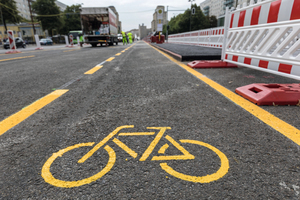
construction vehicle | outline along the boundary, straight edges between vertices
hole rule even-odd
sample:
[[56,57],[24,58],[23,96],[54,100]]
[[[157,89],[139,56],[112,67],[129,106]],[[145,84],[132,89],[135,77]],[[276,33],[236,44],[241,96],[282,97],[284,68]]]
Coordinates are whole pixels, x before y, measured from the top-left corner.
[[118,45],[118,37],[117,18],[114,12],[108,7],[81,7],[80,9],[80,13],[81,23],[84,41],[84,43],[91,44],[93,48],[94,47],[95,47],[99,44],[102,46],[104,43],[106,46],[115,44]]

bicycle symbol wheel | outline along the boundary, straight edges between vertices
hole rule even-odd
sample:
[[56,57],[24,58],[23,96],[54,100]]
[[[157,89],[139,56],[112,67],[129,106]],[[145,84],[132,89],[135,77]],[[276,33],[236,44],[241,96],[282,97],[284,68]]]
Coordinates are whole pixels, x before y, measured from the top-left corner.
[[115,152],[112,148],[107,145],[104,148],[107,152],[109,156],[109,159],[107,164],[101,171],[94,175],[88,178],[76,181],[63,181],[55,178],[50,171],[50,168],[52,164],[58,157],[62,157],[63,154],[74,149],[82,147],[93,146],[95,142],[90,142],[92,143],[83,143],[74,145],[61,150],[56,153],[55,153],[47,160],[42,169],[42,174],[41,174],[45,181],[50,184],[58,187],[62,187],[67,188],[76,187],[91,183],[91,182],[95,181],[103,176],[108,172],[110,171],[114,164],[116,160],[116,156]]
[[228,172],[229,168],[229,162],[226,156],[226,155],[216,148],[209,144],[200,141],[192,140],[178,140],[182,143],[186,143],[195,144],[206,147],[216,153],[220,159],[221,163],[221,165],[218,171],[212,174],[211,174],[204,176],[198,177],[200,176],[193,176],[184,174],[176,171],[172,168],[166,163],[160,163],[161,168],[167,172],[169,174],[175,177],[186,181],[203,183],[207,183],[218,180],[219,179],[223,177]]

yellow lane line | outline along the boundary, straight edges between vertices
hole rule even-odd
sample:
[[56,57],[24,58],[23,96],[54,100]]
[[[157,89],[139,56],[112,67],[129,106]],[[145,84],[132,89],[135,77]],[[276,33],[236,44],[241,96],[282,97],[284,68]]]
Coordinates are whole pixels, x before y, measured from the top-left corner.
[[114,54],[117,56],[121,55],[121,53],[116,53],[118,54]]
[[95,72],[103,67],[103,65],[99,66],[97,66],[86,72],[83,74],[91,74],[95,73]]
[[122,51],[120,51],[124,53],[126,51],[124,50]]
[[33,54],[32,56],[28,56],[20,57],[12,58],[4,59],[0,60],[0,62],[14,60],[28,58],[35,57]]
[[195,70],[189,67],[183,63],[176,60],[168,55],[157,49],[151,46],[153,48],[177,64],[190,73],[210,86],[214,89],[222,94],[229,99],[259,119],[291,140],[297,144],[300,145],[300,130],[280,119],[268,112],[256,105],[247,100],[231,91],[221,85],[206,77],[202,74]]
[[71,50],[66,50],[62,52],[69,52],[79,50],[81,49],[73,49]]
[[113,60],[114,59],[116,58],[114,57],[112,57],[108,59],[105,61],[109,62]]
[[12,115],[4,120],[0,122],[0,135],[4,134],[7,131],[13,127],[20,123],[39,110],[59,97],[66,93],[69,90],[57,90],[53,92],[40,99],[28,106],[16,113]]

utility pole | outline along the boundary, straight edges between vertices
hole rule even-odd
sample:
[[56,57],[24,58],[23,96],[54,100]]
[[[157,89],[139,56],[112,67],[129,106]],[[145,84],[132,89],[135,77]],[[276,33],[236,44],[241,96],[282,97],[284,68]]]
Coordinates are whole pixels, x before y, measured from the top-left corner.
[[2,22],[2,23],[4,27],[4,23],[2,11],[2,6],[0,4],[0,10]]
[[36,34],[36,30],[34,25],[32,13],[31,4],[31,0],[28,0],[28,4],[31,18],[32,25],[34,33],[35,36]]
[[167,22],[166,33],[166,39],[168,42],[168,5],[167,7],[167,14],[166,18]]

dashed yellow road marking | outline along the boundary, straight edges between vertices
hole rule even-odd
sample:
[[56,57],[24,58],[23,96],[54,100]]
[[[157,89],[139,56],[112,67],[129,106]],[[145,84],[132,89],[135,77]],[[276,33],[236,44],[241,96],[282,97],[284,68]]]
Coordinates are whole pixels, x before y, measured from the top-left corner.
[[115,59],[115,57],[111,57],[105,61],[109,62]]
[[4,134],[7,131],[18,124],[23,121],[36,112],[59,97],[66,93],[69,90],[57,90],[53,92],[40,99],[28,106],[16,113],[12,115],[4,120],[0,122],[0,135]]
[[118,54],[114,54],[117,56],[121,55],[121,53],[116,53]]
[[195,70],[189,67],[183,63],[176,60],[170,56],[164,53],[156,48],[151,46],[153,48],[168,58],[172,61],[177,64],[190,73],[214,89],[219,92],[230,100],[238,105],[259,119],[291,140],[297,144],[300,145],[300,130],[280,119],[251,102],[238,95],[221,85],[208,78],[202,74]]
[[68,50],[62,52],[69,52],[79,50],[81,49],[71,49],[73,50]]
[[18,57],[5,59],[0,60],[0,62],[6,61],[15,60],[27,58],[31,58],[36,56],[33,55],[31,56]]
[[99,66],[97,66],[86,72],[83,74],[91,74],[95,73],[95,72],[103,67],[103,65]]

